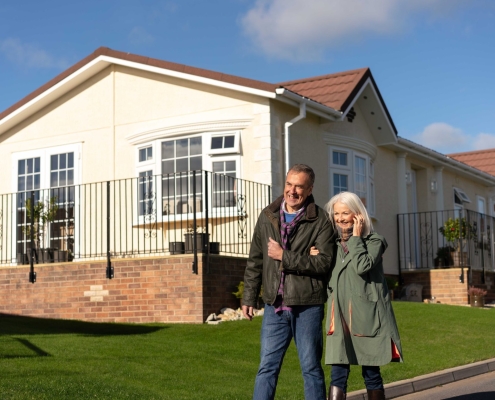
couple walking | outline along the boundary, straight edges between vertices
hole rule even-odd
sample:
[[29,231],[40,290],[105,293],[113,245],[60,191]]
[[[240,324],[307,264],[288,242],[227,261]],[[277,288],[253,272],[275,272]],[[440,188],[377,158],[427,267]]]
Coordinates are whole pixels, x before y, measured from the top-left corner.
[[262,211],[256,225],[244,278],[243,315],[251,320],[262,284],[265,307],[261,331],[261,359],[255,382],[253,400],[266,400],[274,398],[279,373],[285,353],[293,338],[296,346],[304,380],[305,400],[326,400],[325,376],[321,365],[323,350],[322,322],[324,315],[324,303],[328,300],[326,326],[325,364],[332,366],[328,400],[345,400],[350,365],[360,365],[370,400],[385,399],[380,366],[393,361],[403,361],[400,340],[383,271],[382,256],[387,246],[385,238],[373,232],[371,220],[361,200],[353,193],[343,192],[333,197],[325,207],[328,214],[315,204],[312,192],[315,176],[314,172],[308,165],[296,164],[288,171],[283,195]]

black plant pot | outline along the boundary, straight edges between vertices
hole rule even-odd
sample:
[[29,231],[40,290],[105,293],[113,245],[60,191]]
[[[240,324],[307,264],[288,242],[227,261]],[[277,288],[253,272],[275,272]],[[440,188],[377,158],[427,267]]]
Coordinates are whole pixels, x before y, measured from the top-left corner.
[[25,253],[17,253],[17,265],[24,265],[29,264],[29,259],[27,254]]
[[184,254],[185,252],[185,242],[169,242],[169,248],[170,254]]
[[68,251],[66,250],[54,250],[53,253],[53,262],[67,262],[68,260]]
[[209,243],[210,247],[210,254],[219,254],[220,252],[220,242],[211,242]]
[[[196,247],[198,252],[201,253],[207,253],[207,234],[205,233],[197,233],[196,236]],[[185,236],[185,253],[189,254],[194,252],[194,247],[194,234],[192,233],[191,233],[183,235]]]

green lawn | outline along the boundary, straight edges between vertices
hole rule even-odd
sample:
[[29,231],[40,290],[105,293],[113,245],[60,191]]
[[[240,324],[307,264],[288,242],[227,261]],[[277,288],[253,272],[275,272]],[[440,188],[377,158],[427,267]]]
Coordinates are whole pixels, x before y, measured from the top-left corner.
[[[261,317],[251,322],[245,321],[229,322],[218,325],[126,324],[103,324],[6,316],[0,315],[0,399],[198,399],[250,399],[258,362]],[[388,365],[382,368],[384,379],[388,383],[447,368],[495,357],[495,342],[492,337],[495,330],[495,310],[433,304],[393,302],[403,345],[405,363]],[[277,390],[277,399],[303,399],[303,385],[295,347],[291,346],[284,362]],[[351,374],[349,391],[363,388],[360,372],[356,367]],[[328,378],[329,367],[324,367]]]

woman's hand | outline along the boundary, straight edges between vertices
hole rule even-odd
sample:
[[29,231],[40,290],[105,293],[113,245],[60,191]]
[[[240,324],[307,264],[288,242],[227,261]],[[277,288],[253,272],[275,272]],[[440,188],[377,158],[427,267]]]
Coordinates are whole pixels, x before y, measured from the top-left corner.
[[310,255],[315,256],[319,254],[319,253],[318,249],[314,246],[313,245],[310,249]]
[[358,214],[356,214],[353,219],[354,223],[353,228],[353,236],[361,236],[362,233],[364,229],[364,219],[362,215]]

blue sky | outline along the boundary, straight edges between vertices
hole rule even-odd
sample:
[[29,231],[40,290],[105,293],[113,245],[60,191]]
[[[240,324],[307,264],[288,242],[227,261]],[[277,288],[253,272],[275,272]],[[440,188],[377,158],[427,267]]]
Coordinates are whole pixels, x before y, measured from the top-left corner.
[[100,46],[274,83],[289,80],[365,67],[370,67],[400,135],[443,153],[459,152],[495,147],[495,96],[489,95],[495,87],[495,2],[491,0],[174,0],[87,0],[83,2],[51,0],[1,0],[0,5],[0,111],[4,110]]

